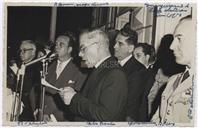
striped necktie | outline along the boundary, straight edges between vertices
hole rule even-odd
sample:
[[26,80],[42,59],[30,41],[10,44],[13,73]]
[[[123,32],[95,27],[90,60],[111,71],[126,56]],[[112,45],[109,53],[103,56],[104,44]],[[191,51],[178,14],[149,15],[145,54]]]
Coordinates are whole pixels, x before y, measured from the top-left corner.
[[62,71],[63,65],[63,63],[58,63],[58,65],[56,70],[56,74],[57,78],[56,76],[57,79],[60,75]]

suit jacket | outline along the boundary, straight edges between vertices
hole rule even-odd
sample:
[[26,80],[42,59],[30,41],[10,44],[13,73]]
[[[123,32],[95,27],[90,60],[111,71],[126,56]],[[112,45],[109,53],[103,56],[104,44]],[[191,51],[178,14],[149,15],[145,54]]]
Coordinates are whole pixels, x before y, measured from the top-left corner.
[[40,64],[38,63],[31,65],[27,67],[26,67],[24,79],[23,84],[23,89],[22,102],[23,102],[25,107],[24,108],[19,120],[24,121],[34,121],[33,113],[35,106],[35,92],[33,98],[32,96],[32,92],[33,94],[32,90],[35,88],[39,88],[40,86]]
[[162,92],[161,104],[155,114],[152,119],[153,122],[162,123],[188,123],[185,125],[190,125],[190,123],[193,124],[193,89],[193,83],[194,75],[192,74],[185,80],[183,82],[179,83],[178,87],[174,90],[173,87],[173,85],[179,75],[181,75],[181,73],[176,75],[175,75],[170,78],[168,83],[163,93]]
[[[50,66],[48,70],[48,74],[46,78],[47,81],[54,86],[58,88],[62,88],[67,86],[70,86],[74,88],[77,92],[80,91],[81,88],[86,78],[86,75],[81,73],[80,71],[75,65],[72,61],[69,62],[61,73],[57,80],[56,78],[56,74],[57,60],[50,65]],[[59,121],[73,120],[73,118],[72,114],[62,100],[57,92],[57,91],[54,90],[49,88],[46,88],[45,103],[44,113],[49,115],[52,114],[54,115],[58,122]],[[74,81],[75,83],[71,85],[71,84],[69,85],[69,81]]]
[[75,94],[71,101],[70,108],[73,113],[75,113],[76,117],[75,120],[78,121],[123,121],[124,119],[124,111],[126,103],[127,97],[127,80],[125,75],[121,69],[118,63],[114,57],[110,57],[101,64],[100,64],[98,68],[94,69],[92,73],[90,75],[82,91],[82,93],[79,93]]
[[134,72],[144,69],[146,69],[144,65],[139,62],[133,57],[131,57],[124,65],[122,68],[124,72],[125,72],[127,77],[134,73]]
[[144,86],[143,81],[144,83],[146,69],[144,65],[143,65],[139,62],[133,57],[131,57],[126,63],[123,67],[123,69],[127,77],[128,83],[128,96],[127,103],[126,116],[131,118],[134,121],[139,121],[138,117],[139,113],[139,110],[144,89]]
[[143,122],[148,121],[150,121],[148,113],[148,95],[150,91],[150,90],[152,87],[155,80],[156,71],[153,69],[147,69],[145,73],[145,79],[143,83],[144,87],[144,91],[142,96],[141,103],[139,111],[139,116],[138,114],[139,121]]

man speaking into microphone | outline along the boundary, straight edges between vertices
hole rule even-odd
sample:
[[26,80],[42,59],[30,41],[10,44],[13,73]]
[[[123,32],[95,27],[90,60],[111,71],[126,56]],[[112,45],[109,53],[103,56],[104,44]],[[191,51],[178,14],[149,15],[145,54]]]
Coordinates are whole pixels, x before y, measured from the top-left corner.
[[[62,35],[59,35],[56,40],[55,45],[55,51],[58,56],[58,59],[53,62],[52,63],[49,67],[48,69],[48,73],[46,77],[46,81],[57,88],[62,88],[68,86],[72,86],[74,90],[79,91],[80,91],[81,88],[86,78],[86,75],[82,74],[78,68],[73,62],[71,55],[73,48],[74,41],[73,37],[74,37],[72,33],[71,32],[67,32]],[[73,119],[72,113],[69,110],[60,97],[60,96],[57,91],[54,90],[49,88],[46,88],[44,111],[44,121],[53,121],[54,118],[57,121],[72,121]]]

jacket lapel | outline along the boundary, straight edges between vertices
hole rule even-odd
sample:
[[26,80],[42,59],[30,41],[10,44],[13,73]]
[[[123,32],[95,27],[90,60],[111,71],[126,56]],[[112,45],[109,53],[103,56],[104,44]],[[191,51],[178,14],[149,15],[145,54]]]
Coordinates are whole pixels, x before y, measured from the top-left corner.
[[[47,78],[48,82],[49,82],[54,85],[56,81],[56,72],[55,74],[56,70],[57,61],[54,61],[50,66],[48,72]],[[50,74],[50,75],[49,76],[49,74]]]
[[[109,58],[99,65],[99,67],[93,70],[88,79],[84,89],[83,88],[83,93],[85,96],[89,96],[88,94],[92,93],[93,91],[99,83],[99,81],[101,78],[103,74],[106,70],[104,69],[109,68],[113,68],[115,66],[119,66],[118,62],[117,64],[113,62],[117,62],[114,57],[111,57]],[[114,64],[116,65],[111,65]]]
[[123,68],[124,72],[128,75],[127,76],[136,71],[140,70],[141,69],[145,69],[144,65],[143,65],[139,62],[132,56],[124,65]]
[[190,76],[185,80],[181,83],[179,85],[173,93],[173,96],[177,95],[177,94],[182,92],[192,87],[192,75]]
[[[62,85],[67,86],[63,84],[65,83],[66,85],[67,83],[70,78],[72,70],[72,64],[73,64],[71,60],[70,61],[66,66],[65,66],[63,70],[59,76],[56,81],[56,85],[55,86],[59,88],[63,87],[64,86]],[[63,82],[64,80],[65,82]]]

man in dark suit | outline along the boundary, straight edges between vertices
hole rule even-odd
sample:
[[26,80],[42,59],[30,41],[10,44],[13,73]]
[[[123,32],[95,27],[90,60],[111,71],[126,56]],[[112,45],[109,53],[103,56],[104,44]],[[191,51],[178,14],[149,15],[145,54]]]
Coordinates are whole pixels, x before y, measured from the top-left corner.
[[[81,88],[86,78],[86,75],[81,73],[80,71],[73,62],[72,59],[71,55],[73,42],[74,41],[72,36],[69,32],[59,36],[56,40],[55,52],[58,54],[58,60],[54,61],[50,66],[48,70],[48,74],[46,77],[46,81],[50,83],[52,85],[58,88],[62,88],[67,86],[71,86],[72,88],[78,92]],[[72,114],[68,109],[68,108],[64,103],[60,97],[57,91],[53,90],[49,88],[46,88],[45,102],[45,106],[44,110],[45,116],[44,115],[45,120],[47,120],[52,119],[49,117],[54,117],[58,121],[66,121],[73,120]]]
[[139,121],[143,122],[148,121],[148,99],[147,97],[151,87],[155,79],[155,77],[156,71],[152,68],[155,61],[155,56],[156,58],[155,51],[154,47],[146,43],[138,43],[135,47],[133,54],[136,59],[145,66],[147,70],[145,70],[144,76],[145,80],[144,78],[142,85],[144,85],[144,92],[142,97],[141,104],[139,109],[138,120]]
[[143,92],[143,85],[141,84],[143,80],[144,76],[144,74],[145,66],[139,62],[133,57],[132,53],[136,44],[137,44],[138,36],[136,32],[127,27],[128,28],[125,28],[121,29],[116,38],[116,43],[114,47],[115,51],[115,55],[117,58],[125,73],[127,77],[128,83],[128,96],[126,114],[127,114],[126,119],[128,121],[138,121],[138,112],[140,104],[140,100]]
[[99,29],[92,30],[87,30],[83,32],[80,36],[80,52],[79,54],[85,62],[86,65],[90,68],[95,67],[95,68],[90,75],[81,93],[77,93],[75,90],[70,87],[66,87],[60,94],[66,105],[70,105],[69,106],[72,112],[76,115],[75,120],[78,121],[124,121],[124,113],[127,97],[127,81],[125,75],[120,68],[119,64],[114,57],[111,57],[109,50],[109,40],[105,32]]
[[[31,103],[33,100],[31,96],[30,95],[32,88],[34,88],[36,86],[40,85],[40,75],[39,68],[37,64],[33,64],[33,65],[28,66],[25,68],[25,72],[23,84],[22,99],[22,101],[24,105],[23,111],[21,115],[19,117],[19,121],[34,121],[33,111],[33,107],[31,104]],[[26,64],[32,61],[36,58],[37,50],[37,48],[35,42],[31,40],[25,40],[21,42],[20,48],[19,50],[20,62],[19,66],[22,64]],[[19,83],[23,82],[20,79]],[[19,90],[18,88],[18,90],[17,93]],[[19,85],[21,85],[20,83]]]

